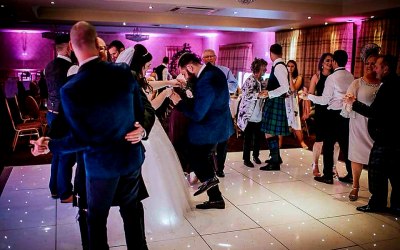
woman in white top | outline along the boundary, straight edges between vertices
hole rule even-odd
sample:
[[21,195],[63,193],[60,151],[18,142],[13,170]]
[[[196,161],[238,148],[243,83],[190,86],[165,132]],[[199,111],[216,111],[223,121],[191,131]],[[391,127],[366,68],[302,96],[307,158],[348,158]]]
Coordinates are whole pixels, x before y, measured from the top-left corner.
[[[286,65],[289,73],[289,87],[290,93],[285,99],[286,113],[289,127],[291,127],[301,147],[305,149],[309,149],[303,139],[303,133],[301,125],[300,110],[299,105],[298,92],[301,88],[303,84],[303,79],[302,75],[299,75],[297,64],[294,60],[289,60]],[[283,138],[282,136],[279,136],[279,145],[281,148]]]
[[[349,201],[355,201],[358,199],[359,183],[360,176],[364,165],[367,165],[369,160],[369,156],[373,143],[373,141],[368,132],[367,123],[368,125],[368,118],[357,113],[351,110],[351,106],[344,104],[342,115],[350,118],[349,127],[349,144],[348,157],[351,162],[353,177],[353,188],[349,195]],[[374,72],[374,68],[380,48],[375,44],[368,44],[363,49],[361,53],[361,58],[364,64],[363,76],[353,81],[346,93],[355,96],[360,101],[368,105],[372,103],[380,86],[380,82],[376,77],[376,73]]]

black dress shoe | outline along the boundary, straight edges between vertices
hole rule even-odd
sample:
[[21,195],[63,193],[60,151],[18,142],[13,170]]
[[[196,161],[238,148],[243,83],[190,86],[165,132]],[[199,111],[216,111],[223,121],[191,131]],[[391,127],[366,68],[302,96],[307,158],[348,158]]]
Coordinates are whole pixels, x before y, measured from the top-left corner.
[[216,170],[216,174],[217,176],[222,178],[226,176],[225,175],[223,171],[222,170],[218,170],[217,172]]
[[352,184],[353,182],[353,178],[351,176],[347,175],[344,177],[338,177],[338,179],[339,181]]
[[224,200],[219,200],[221,201],[207,201],[201,204],[196,205],[196,208],[199,209],[223,209],[225,208],[225,204]]
[[267,171],[278,171],[280,170],[280,166],[279,164],[269,163],[268,164],[262,167],[260,167],[260,170]]
[[254,168],[254,164],[250,161],[244,160],[243,164],[248,167],[253,168]]
[[368,203],[367,205],[361,206],[356,208],[356,210],[363,212],[383,212],[387,211],[387,208],[382,207],[378,207],[370,206]]
[[[278,163],[281,164],[283,163],[283,161],[281,157],[279,157],[279,159]],[[269,159],[268,159],[264,162],[266,163],[270,163],[271,162],[271,158]]]
[[257,164],[261,164],[261,160],[257,157],[253,157],[253,161]]
[[328,184],[333,184],[333,179],[332,177],[330,178],[323,176],[318,176],[314,177],[314,180],[320,182]]
[[217,177],[214,177],[206,181],[201,185],[200,185],[198,189],[194,194],[194,196],[196,196],[200,194],[217,185],[218,185],[219,181]]

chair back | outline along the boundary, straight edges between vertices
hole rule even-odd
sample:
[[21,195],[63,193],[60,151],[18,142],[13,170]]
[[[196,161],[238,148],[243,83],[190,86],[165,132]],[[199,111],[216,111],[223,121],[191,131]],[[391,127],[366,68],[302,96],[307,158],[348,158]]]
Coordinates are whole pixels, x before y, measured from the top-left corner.
[[26,109],[27,111],[27,115],[33,119],[39,119],[40,115],[40,111],[39,106],[35,99],[31,96],[27,96],[25,100]]
[[[12,113],[10,107],[9,102],[9,98],[5,98],[5,102],[7,111],[10,118],[11,123],[14,130],[15,131],[16,131],[16,127]],[[12,97],[11,99],[13,99]]]

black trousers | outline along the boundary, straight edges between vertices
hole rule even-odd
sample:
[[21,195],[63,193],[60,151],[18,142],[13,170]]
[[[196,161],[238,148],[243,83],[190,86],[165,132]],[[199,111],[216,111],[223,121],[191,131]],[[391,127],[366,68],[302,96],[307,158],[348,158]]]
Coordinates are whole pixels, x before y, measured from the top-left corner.
[[243,160],[248,161],[250,161],[250,152],[252,148],[253,150],[253,157],[258,158],[259,156],[260,146],[260,142],[264,135],[261,131],[261,122],[248,122],[248,123],[244,131],[243,153]]
[[110,208],[113,204],[118,204],[120,208],[120,212],[124,225],[125,237],[128,250],[135,249],[142,250],[147,248],[144,225],[144,216],[143,207],[141,200],[148,196],[141,174],[141,169],[138,169],[128,174],[110,178],[102,179],[86,177],[86,185],[88,209],[87,218],[88,228],[89,244],[90,250],[98,250],[109,249],[107,237],[107,219]]
[[333,161],[334,149],[334,143],[339,142],[340,150],[345,160],[346,169],[349,176],[352,176],[352,172],[351,163],[348,159],[349,132],[349,119],[345,118],[340,115],[340,110],[327,110],[326,117],[326,134],[323,140],[323,161],[324,165],[323,172],[325,177],[329,178],[333,178],[333,167],[334,159]]
[[224,141],[217,144],[216,150],[217,156],[217,168],[215,168],[219,171],[223,171],[225,166],[225,162],[227,154],[227,145],[228,141]]
[[[215,177],[214,162],[212,154],[212,150],[215,148],[215,144],[207,144],[201,145],[189,144],[189,154],[190,166],[200,181],[204,182],[214,177]],[[210,201],[222,200],[222,195],[217,185],[216,187],[210,188],[207,192]]]
[[390,198],[390,207],[396,209],[400,209],[400,169],[398,166],[398,155],[400,155],[400,147],[390,147],[381,145],[377,142],[375,142],[371,150],[368,167],[368,174],[369,190],[371,194],[369,205],[373,207],[383,208],[387,207],[388,185],[388,179],[392,187]]

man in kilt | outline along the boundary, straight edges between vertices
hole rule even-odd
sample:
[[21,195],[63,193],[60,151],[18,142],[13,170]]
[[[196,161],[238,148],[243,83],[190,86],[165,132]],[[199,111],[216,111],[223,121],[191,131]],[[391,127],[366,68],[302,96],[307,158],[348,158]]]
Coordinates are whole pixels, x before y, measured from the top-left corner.
[[286,113],[285,102],[285,97],[289,90],[289,75],[285,64],[282,58],[282,47],[278,44],[273,44],[270,48],[270,57],[273,63],[273,64],[269,80],[267,86],[267,93],[268,97],[266,100],[263,110],[263,114],[261,126],[261,131],[265,133],[270,153],[270,159],[266,161],[268,163],[259,170],[270,171],[280,170],[280,165],[282,162],[280,155],[278,139],[278,135],[286,136],[290,134]]

